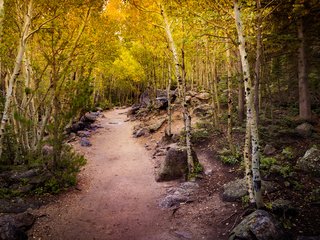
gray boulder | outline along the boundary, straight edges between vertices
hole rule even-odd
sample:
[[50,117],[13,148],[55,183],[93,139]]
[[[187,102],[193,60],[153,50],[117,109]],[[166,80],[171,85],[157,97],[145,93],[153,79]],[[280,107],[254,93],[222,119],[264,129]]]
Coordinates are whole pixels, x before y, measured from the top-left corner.
[[87,112],[83,117],[82,115],[81,121],[85,123],[92,123],[96,121],[97,119],[97,115],[98,117],[97,113],[91,112]]
[[293,205],[291,201],[282,199],[278,199],[274,201],[273,201],[271,205],[272,205],[272,212],[277,215],[282,216],[293,216],[297,214],[298,212],[298,211]]
[[189,198],[190,197],[179,194],[173,194],[165,197],[159,204],[161,208],[167,208],[176,207],[180,205],[180,203],[185,203],[189,201]]
[[3,240],[21,240],[28,239],[27,235],[26,235],[25,231],[31,228],[35,221],[35,218],[32,214],[28,213],[21,213],[23,214],[11,215],[5,215],[0,217],[0,239]]
[[232,181],[224,185],[223,200],[229,202],[241,200],[241,198],[248,194],[247,188],[246,185],[246,181],[243,177],[243,179],[237,179],[234,181]]
[[142,136],[147,135],[149,132],[150,131],[146,128],[141,128],[139,129],[138,129],[133,132],[133,136],[136,138],[138,138]]
[[178,207],[182,203],[186,203],[191,202],[193,201],[193,197],[195,190],[199,188],[198,184],[194,182],[183,182],[185,183],[181,183],[178,187],[173,187],[168,189],[167,191],[169,195],[168,195],[161,201],[160,202],[160,207],[165,208]]
[[301,136],[307,138],[311,136],[312,135],[313,127],[311,124],[307,123],[304,123],[300,124],[300,125],[296,127],[296,132]]
[[314,147],[310,148],[312,149],[307,150],[303,157],[298,160],[297,163],[297,168],[303,171],[307,172],[312,173],[319,176],[320,174],[320,150]]
[[150,133],[152,133],[158,131],[163,125],[166,121],[168,119],[163,119],[158,122],[149,126],[148,128]]
[[229,240],[234,240],[238,239],[245,240],[283,240],[288,239],[283,229],[278,221],[269,213],[263,210],[256,210],[256,211],[244,218],[240,224],[234,228],[229,236]]
[[276,150],[272,145],[268,144],[267,144],[264,149],[263,153],[268,156],[273,155],[276,151]]
[[[183,177],[187,178],[186,177],[188,173],[187,152],[186,147],[182,147],[175,144],[171,145],[166,155],[164,162],[161,164],[159,172],[158,172],[156,177],[156,181],[160,182],[161,181],[168,181],[182,178]],[[194,160],[198,163],[198,160],[196,155],[194,151],[193,152],[193,156]]]
[[[223,197],[222,195],[223,201],[229,202],[240,201],[242,197],[246,196],[248,193],[245,177],[241,179],[237,179],[228,183],[223,186],[224,188]],[[277,183],[268,181],[263,181],[262,179],[262,184],[261,189],[262,193],[266,192],[270,193],[274,192],[279,189],[279,185]]]

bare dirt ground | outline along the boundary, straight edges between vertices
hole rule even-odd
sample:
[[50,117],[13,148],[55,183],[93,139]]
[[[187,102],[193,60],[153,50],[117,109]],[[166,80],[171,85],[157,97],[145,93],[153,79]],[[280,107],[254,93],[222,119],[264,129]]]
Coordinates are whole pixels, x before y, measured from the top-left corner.
[[[132,129],[135,123],[126,120],[126,109],[119,109],[104,113],[105,117],[99,120],[102,127],[90,139],[92,147],[85,148],[76,143],[75,147],[79,152],[83,153],[88,160],[87,164],[80,174],[78,187],[58,197],[55,201],[36,210],[35,214],[40,216],[32,229],[28,233],[30,239],[62,239],[67,240],[72,239],[143,240],[206,239],[227,239],[227,233],[232,227],[239,205],[228,203],[222,203],[220,196],[221,188],[226,179],[221,165],[211,162],[200,148],[198,153],[200,159],[206,167],[213,169],[213,175],[199,181],[201,187],[194,202],[182,206],[177,210],[164,210],[159,207],[159,201],[164,195],[167,188],[178,184],[177,182],[157,183],[154,179],[154,163],[152,159],[152,151],[147,151],[142,140],[132,138]],[[155,141],[147,138],[143,141]]]

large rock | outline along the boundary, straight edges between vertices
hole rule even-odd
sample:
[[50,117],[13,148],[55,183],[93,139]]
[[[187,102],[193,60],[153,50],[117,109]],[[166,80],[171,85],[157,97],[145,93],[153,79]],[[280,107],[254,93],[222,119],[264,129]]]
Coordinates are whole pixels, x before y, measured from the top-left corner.
[[284,216],[288,217],[289,216],[295,216],[298,212],[298,211],[293,205],[291,201],[283,199],[278,199],[274,201],[273,201],[271,205],[272,207],[272,212],[277,215],[282,217]]
[[232,202],[233,201],[241,200],[241,198],[248,194],[245,178],[241,179],[237,179],[224,185],[223,200],[226,201]]
[[167,109],[168,105],[168,98],[166,97],[157,97],[156,99],[155,106],[154,106],[156,109],[163,110]]
[[161,200],[159,204],[161,208],[167,208],[176,207],[183,203],[193,202],[193,197],[195,190],[199,188],[198,184],[194,182],[183,182],[185,183],[181,183],[178,187],[173,187],[167,190],[168,194],[165,198]]
[[35,221],[35,218],[32,214],[28,213],[21,213],[23,214],[11,215],[5,215],[0,217],[0,239],[3,240],[21,240],[28,239],[27,235],[26,235],[25,231],[31,228]]
[[150,133],[152,133],[158,131],[166,121],[168,119],[164,119],[160,120],[154,124],[150,125],[148,128]]
[[97,114],[93,112],[87,112],[86,114],[81,117],[80,121],[84,123],[92,123],[96,121],[97,119]]
[[320,174],[320,150],[314,147],[310,148],[312,149],[307,150],[304,156],[297,161],[297,168],[306,172],[312,173],[319,176]]
[[140,106],[144,108],[149,106],[151,104],[150,93],[149,94],[150,90],[148,89],[144,91],[140,96],[139,100]]
[[160,203],[159,206],[162,208],[167,208],[176,207],[180,205],[181,203],[185,203],[189,201],[189,197],[184,195],[178,194],[167,195]]
[[136,138],[138,138],[142,136],[146,135],[150,132],[149,131],[148,129],[143,127],[144,128],[140,128],[136,130],[133,132],[133,136]]
[[[241,179],[237,179],[228,183],[224,185],[223,200],[228,202],[239,201],[240,201],[242,197],[246,196],[248,193],[245,177]],[[263,181],[262,179],[262,185],[261,189],[262,193],[266,192],[271,193],[279,189],[279,185],[277,183],[268,181]]]
[[[186,147],[182,147],[175,144],[171,145],[166,155],[164,162],[161,163],[160,169],[156,177],[156,181],[168,181],[178,179],[184,177],[186,177],[188,173],[187,152],[187,151]],[[193,152],[193,157],[196,163],[198,161],[197,157],[194,151]]]
[[311,136],[312,135],[313,127],[311,124],[307,123],[304,123],[300,124],[300,125],[296,127],[296,132],[301,136],[307,138]]
[[263,210],[258,210],[244,218],[240,224],[234,228],[229,236],[229,240],[234,240],[238,239],[245,240],[283,240],[288,239],[283,229],[280,224],[272,215],[267,212]]

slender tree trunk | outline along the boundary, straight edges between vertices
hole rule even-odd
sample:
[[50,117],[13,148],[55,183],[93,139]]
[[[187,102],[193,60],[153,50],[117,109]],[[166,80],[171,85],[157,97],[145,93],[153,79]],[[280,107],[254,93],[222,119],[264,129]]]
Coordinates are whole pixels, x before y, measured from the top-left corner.
[[238,119],[240,123],[242,123],[244,119],[245,111],[245,104],[244,87],[243,76],[241,73],[242,71],[241,60],[240,58],[239,64],[239,68],[238,66],[239,71],[238,82]]
[[252,181],[252,170],[251,172],[252,165],[250,161],[250,149],[251,143],[250,145],[251,135],[251,128],[250,123],[248,120],[246,123],[246,128],[245,141],[243,155],[244,159],[245,173],[245,177],[249,195],[249,199],[250,203],[254,204],[255,202],[254,194],[253,190]]
[[[194,160],[192,156],[191,141],[191,117],[188,111],[188,110],[185,98],[186,86],[184,67],[184,62],[183,60],[182,65],[183,75],[180,74],[180,65],[178,55],[176,48],[175,43],[173,39],[170,27],[166,13],[164,8],[161,4],[161,14],[163,18],[164,24],[164,26],[169,44],[170,50],[172,51],[173,61],[175,68],[175,72],[177,80],[179,84],[180,91],[181,95],[181,102],[183,110],[184,119],[185,123],[186,137],[187,152],[188,166],[189,174],[193,173],[194,171]],[[183,56],[184,54],[182,50],[182,52]]]
[[214,97],[216,102],[217,110],[217,115],[220,116],[221,112],[220,101],[219,97],[218,82],[219,81],[218,78],[216,62],[216,59],[214,55],[213,63],[213,67],[212,71],[213,75],[213,81],[214,95],[215,93]]
[[6,94],[4,110],[3,110],[1,122],[0,127],[0,158],[1,158],[3,150],[3,140],[5,129],[8,119],[8,115],[10,110],[13,91],[13,88],[15,84],[16,80],[20,73],[21,65],[25,50],[26,50],[27,41],[32,17],[32,8],[33,10],[32,0],[30,0],[28,5],[28,9],[27,12],[25,16],[20,38],[18,50],[15,62],[14,69],[10,78],[8,88]]
[[298,66],[299,88],[299,117],[304,120],[310,120],[312,115],[311,110],[310,96],[307,72],[307,61],[305,47],[304,25],[304,21],[303,17],[299,17],[297,25],[298,29],[298,36],[300,43],[298,53]]
[[168,64],[168,83],[167,90],[168,106],[168,123],[167,134],[170,138],[172,135],[172,130],[171,132],[172,124],[172,117],[171,100],[171,66],[172,65]]
[[257,32],[256,41],[257,39],[256,48],[256,53],[255,72],[254,92],[254,106],[255,106],[257,122],[259,122],[259,105],[260,87],[261,69],[262,41],[262,30],[261,26],[262,22],[261,5],[261,1],[260,0],[256,0],[257,8]]
[[239,42],[239,50],[241,58],[244,79],[247,107],[247,126],[250,126],[250,130],[246,130],[251,132],[252,158],[252,165],[253,185],[255,201],[257,208],[261,208],[264,206],[262,196],[261,185],[260,166],[260,152],[259,141],[258,128],[256,118],[256,114],[254,104],[254,98],[253,93],[252,82],[250,74],[250,69],[248,61],[248,57],[246,49],[246,45],[244,35],[240,13],[240,7],[237,0],[234,0],[234,8],[236,25],[238,34]]
[[231,150],[232,154],[235,154],[235,148],[232,141],[232,112],[233,108],[232,93],[232,81],[231,62],[230,45],[227,40],[226,46],[227,50],[226,52],[227,62],[227,79],[228,99],[228,111],[227,134],[227,138],[230,150]]

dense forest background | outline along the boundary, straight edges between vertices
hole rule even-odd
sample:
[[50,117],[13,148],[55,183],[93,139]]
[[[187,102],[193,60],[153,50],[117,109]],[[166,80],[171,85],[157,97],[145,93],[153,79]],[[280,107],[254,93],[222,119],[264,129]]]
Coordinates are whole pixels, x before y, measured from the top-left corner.
[[[238,46],[239,31],[236,26],[233,6],[237,1],[186,1],[180,0],[164,1],[132,0],[128,1],[74,0],[47,1],[41,0],[0,1],[1,12],[0,35],[1,112],[0,153],[2,167],[14,165],[36,165],[50,162],[49,167],[54,168],[67,164],[65,160],[71,158],[64,144],[67,128],[84,113],[97,107],[106,108],[133,104],[145,90],[156,96],[156,89],[167,89],[169,84],[172,91],[181,85],[179,77],[183,78],[184,91],[210,92],[213,114],[212,123],[218,128],[228,120],[228,141],[232,143],[231,134],[232,126],[241,125],[245,118],[245,96],[250,89],[244,87],[247,80],[243,73]],[[257,121],[268,119],[266,124],[273,125],[275,117],[314,122],[320,108],[320,69],[320,3],[316,0],[305,1],[301,0],[281,1],[250,0],[241,2],[242,34],[246,41],[244,58],[248,60],[254,95],[254,105]],[[49,157],[44,154],[43,147],[46,143],[53,147],[53,154]]]

